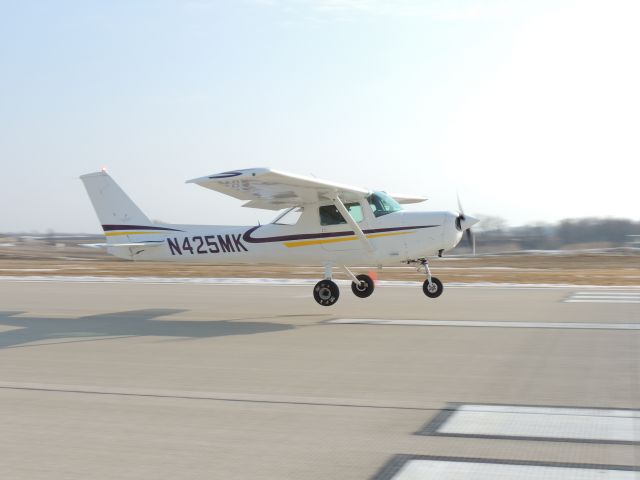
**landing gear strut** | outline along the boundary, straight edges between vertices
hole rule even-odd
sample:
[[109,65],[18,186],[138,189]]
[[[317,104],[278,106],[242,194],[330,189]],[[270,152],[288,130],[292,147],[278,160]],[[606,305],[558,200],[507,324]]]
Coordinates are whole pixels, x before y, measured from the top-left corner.
[[430,271],[428,259],[421,259],[418,271],[423,267],[427,278],[423,284],[423,290],[424,294],[430,298],[435,298],[439,297],[442,293],[443,289],[443,285],[441,281],[437,278],[432,276]]

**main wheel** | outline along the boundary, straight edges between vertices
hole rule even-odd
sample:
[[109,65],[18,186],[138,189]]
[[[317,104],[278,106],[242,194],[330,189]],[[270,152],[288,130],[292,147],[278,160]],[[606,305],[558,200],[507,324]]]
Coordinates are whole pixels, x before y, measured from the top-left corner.
[[425,295],[431,298],[435,298],[439,297],[442,293],[443,289],[443,285],[440,280],[434,277],[431,277],[431,283],[427,278],[423,285],[423,291]]
[[357,297],[361,298],[365,298],[369,296],[373,293],[375,286],[373,281],[371,277],[364,274],[355,276],[361,283],[352,282],[351,287],[353,292]]
[[333,281],[329,280],[320,280],[315,286],[313,292],[314,298],[319,305],[326,306],[330,306],[336,303],[339,297],[339,289],[337,285]]

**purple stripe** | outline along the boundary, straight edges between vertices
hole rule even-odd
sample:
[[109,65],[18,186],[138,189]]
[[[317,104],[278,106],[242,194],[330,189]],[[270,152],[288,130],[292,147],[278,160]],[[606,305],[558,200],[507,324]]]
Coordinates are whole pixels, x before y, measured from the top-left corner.
[[242,172],[225,172],[223,173],[214,175],[207,177],[210,179],[218,179],[229,178],[238,176],[242,175]]
[[170,228],[162,227],[151,226],[131,225],[102,225],[103,231],[127,230],[148,230],[171,231],[182,231],[182,230]]
[[[303,234],[269,237],[259,238],[251,237],[251,234],[261,227],[260,226],[256,226],[245,232],[243,236],[243,240],[249,243],[263,243],[278,242],[296,240],[315,239],[337,237],[347,236],[356,234],[355,232],[350,230],[344,231],[320,233]],[[390,232],[437,227],[441,225],[422,225],[420,226],[412,226],[372,229],[362,230],[366,234]]]

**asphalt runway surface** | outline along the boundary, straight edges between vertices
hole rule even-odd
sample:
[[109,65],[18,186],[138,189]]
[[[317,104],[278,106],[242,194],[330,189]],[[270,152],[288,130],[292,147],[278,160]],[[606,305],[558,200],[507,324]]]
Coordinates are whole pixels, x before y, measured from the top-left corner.
[[640,479],[640,289],[450,287],[437,300],[425,298],[419,286],[378,287],[370,299],[358,299],[343,285],[339,303],[328,309],[314,303],[310,286],[154,284],[133,283],[29,282],[2,280],[0,286],[0,478],[13,479],[461,479],[521,478],[534,479]]

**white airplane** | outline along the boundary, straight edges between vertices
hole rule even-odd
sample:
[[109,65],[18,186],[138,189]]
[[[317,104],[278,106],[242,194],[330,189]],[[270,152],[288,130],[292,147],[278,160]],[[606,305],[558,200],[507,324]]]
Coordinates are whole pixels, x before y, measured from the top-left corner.
[[454,248],[460,241],[465,231],[471,241],[471,228],[478,220],[463,213],[460,206],[460,213],[403,211],[401,204],[423,202],[426,198],[390,194],[281,172],[263,167],[225,172],[187,181],[245,201],[245,207],[283,211],[269,224],[254,226],[217,226],[166,224],[151,221],[104,170],[81,177],[105,234],[107,252],[118,257],[138,261],[175,261],[222,265],[227,264],[245,264],[324,265],[324,278],[315,285],[312,295],[321,306],[334,305],[339,297],[339,287],[332,281],[333,267],[339,267],[352,281],[352,291],[357,297],[366,298],[374,292],[374,282],[369,275],[354,275],[347,265],[367,265],[418,264],[427,276],[422,289],[428,297],[437,298],[443,291],[443,284],[431,274],[428,259]]

